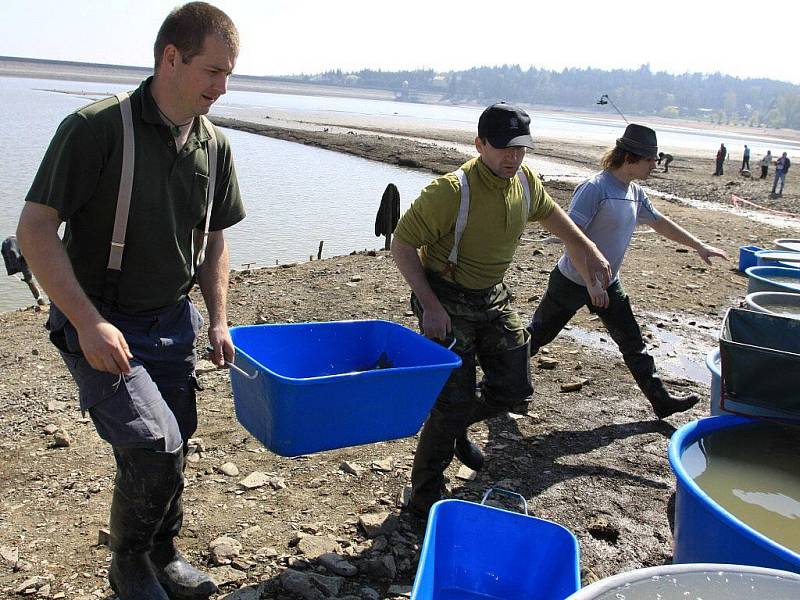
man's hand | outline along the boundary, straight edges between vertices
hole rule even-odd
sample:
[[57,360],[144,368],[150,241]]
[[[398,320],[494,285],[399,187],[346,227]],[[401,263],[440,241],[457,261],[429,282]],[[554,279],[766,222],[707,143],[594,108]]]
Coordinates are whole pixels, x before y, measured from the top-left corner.
[[122,333],[109,322],[102,320],[78,330],[80,346],[85,358],[94,369],[114,374],[130,373],[130,365],[129,360],[133,358],[128,345]]
[[431,306],[424,309],[422,323],[423,332],[426,337],[443,341],[447,340],[452,329],[450,316],[438,301]]
[[727,254],[722,250],[712,246],[702,244],[697,250],[698,255],[708,264],[712,264],[710,258],[713,257],[719,257],[727,261],[730,260]]
[[227,361],[233,364],[235,357],[235,351],[228,327],[226,325],[209,328],[208,334],[210,346],[213,350],[209,358],[216,366],[223,367]]
[[591,285],[587,285],[587,291],[593,305],[599,308],[607,308],[610,302],[607,290],[607,285],[603,281],[603,274],[598,272],[595,275],[593,283]]
[[604,291],[611,284],[611,269],[608,261],[595,245],[591,243],[586,250],[585,256],[586,268],[587,272],[592,276],[593,281],[589,283],[589,287],[599,284]]

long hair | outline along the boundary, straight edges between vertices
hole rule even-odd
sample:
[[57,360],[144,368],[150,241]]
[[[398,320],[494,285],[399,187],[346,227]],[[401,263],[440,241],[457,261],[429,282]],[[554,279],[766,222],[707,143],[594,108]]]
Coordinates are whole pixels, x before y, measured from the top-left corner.
[[204,2],[190,2],[173,10],[166,18],[159,29],[154,46],[155,67],[157,71],[166,46],[170,44],[174,45],[180,52],[184,63],[188,64],[196,55],[201,54],[207,35],[217,35],[234,55],[238,57],[239,47],[239,34],[234,24],[227,14],[216,7]]
[[636,155],[618,146],[615,146],[605,152],[600,161],[600,165],[603,170],[613,170],[619,168],[625,163],[636,163],[642,160],[646,160],[643,157]]

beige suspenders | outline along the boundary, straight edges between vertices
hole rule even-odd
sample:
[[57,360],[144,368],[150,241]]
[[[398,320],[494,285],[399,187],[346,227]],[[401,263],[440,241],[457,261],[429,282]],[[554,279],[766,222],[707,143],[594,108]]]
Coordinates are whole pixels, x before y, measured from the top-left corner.
[[[120,272],[124,247],[132,190],[134,170],[135,142],[130,98],[127,92],[116,94],[120,108],[123,126],[123,151],[120,181],[112,238],[107,269]],[[216,180],[217,160],[217,141],[215,131],[211,123],[205,116],[199,117],[210,136],[207,147],[209,180],[207,194],[207,206],[202,243],[197,251],[193,266],[194,273],[204,261],[209,231]]]
[[[454,244],[448,256],[448,262],[442,274],[448,274],[453,272],[457,264],[458,253],[460,242],[467,224],[470,202],[470,190],[467,175],[463,169],[460,168],[453,173],[458,177],[460,184],[460,203],[454,231]],[[531,196],[529,180],[523,170],[520,168],[517,173],[523,189],[526,209],[526,222],[527,216],[530,212],[531,200]]]

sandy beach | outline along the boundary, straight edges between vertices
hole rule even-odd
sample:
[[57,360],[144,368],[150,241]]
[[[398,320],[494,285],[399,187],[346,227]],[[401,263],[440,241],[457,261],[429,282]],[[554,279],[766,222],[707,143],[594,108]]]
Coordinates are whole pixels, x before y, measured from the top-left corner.
[[[637,231],[622,270],[622,280],[662,373],[673,389],[698,392],[707,398],[690,412],[657,422],[597,318],[585,311],[533,362],[536,393],[529,414],[504,416],[473,427],[473,437],[488,455],[487,467],[477,475],[463,472],[456,460],[448,470],[450,496],[476,502],[491,485],[511,489],[526,497],[532,514],[564,524],[579,537],[583,584],[626,570],[671,563],[675,484],[665,452],[674,429],[709,412],[705,353],[713,347],[725,310],[742,302],[748,284],[735,265],[739,245],[768,246],[778,237],[800,237],[800,220],[770,211],[800,214],[800,200],[792,170],[782,199],[769,198],[769,182],[740,177],[737,164],[729,164],[723,177],[712,177],[713,157],[676,158],[668,173],[658,172],[647,182],[658,208],[700,238],[727,251],[733,260],[706,265],[694,254],[646,230]],[[179,545],[194,562],[206,565],[223,588],[217,599],[317,598],[324,583],[327,598],[408,598],[422,543],[422,532],[400,515],[416,442],[411,438],[288,459],[270,453],[236,422],[228,373],[200,363],[199,426],[187,470],[186,517]],[[33,588],[42,598],[111,599],[106,577],[110,552],[104,541],[114,470],[109,448],[97,437],[90,420],[79,413],[75,386],[43,329],[47,313],[29,309],[1,315],[0,448],[0,597],[12,597]],[[417,329],[408,305],[408,290],[387,252],[371,251],[299,264],[233,272],[229,300],[230,325],[381,318]],[[455,169],[469,156],[473,133],[362,120],[317,120],[294,113],[215,120],[216,124],[422,170],[434,175]],[[527,317],[534,311],[561,250],[537,224],[531,224],[507,276],[516,308]],[[541,138],[534,154],[577,169],[594,169],[605,146]],[[234,539],[239,555],[221,562],[209,548],[222,535]],[[546,178],[546,188],[563,207],[568,204],[574,183]],[[334,553],[356,568],[344,575],[332,569],[324,554]],[[733,194],[761,206],[752,215],[732,210]],[[263,473],[263,485],[253,488],[241,483],[253,472]],[[291,583],[299,578],[307,582],[306,593]],[[681,366],[686,357],[696,368]]]

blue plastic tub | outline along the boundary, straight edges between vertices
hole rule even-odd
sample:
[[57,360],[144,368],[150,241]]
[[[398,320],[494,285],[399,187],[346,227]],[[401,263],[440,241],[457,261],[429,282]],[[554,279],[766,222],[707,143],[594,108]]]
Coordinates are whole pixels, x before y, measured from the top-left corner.
[[756,258],[757,266],[776,266],[790,268],[800,268],[800,253],[796,252],[781,250],[761,250],[756,253]]
[[747,268],[757,265],[756,252],[763,250],[763,248],[756,246],[741,246],[739,249],[739,271],[744,272]]
[[764,536],[729,513],[706,494],[689,475],[682,462],[682,455],[687,448],[706,435],[723,428],[737,427],[754,423],[753,419],[730,415],[722,415],[691,422],[683,426],[671,437],[668,447],[668,459],[677,479],[673,543],[673,563],[710,562],[749,565],[778,569],[800,573],[800,555]]
[[789,251],[800,252],[800,239],[796,238],[782,238],[774,240],[774,244],[780,249]]
[[526,598],[541,600],[562,600],[580,588],[578,541],[569,530],[553,522],[480,504],[457,500],[443,500],[435,504],[431,510],[417,572],[411,595],[411,600],[515,600]]
[[236,414],[240,423],[269,449],[284,457],[411,436],[419,430],[452,370],[461,364],[460,358],[445,348],[407,328],[393,322],[373,320],[357,321],[260,325],[231,328],[231,334],[236,350],[235,366],[251,376],[230,370]]
[[[755,266],[747,268],[745,272],[748,276],[748,286],[747,290],[748,294],[756,292],[769,291],[800,293],[800,269],[766,266]],[[787,283],[773,280],[773,277],[782,277],[791,278],[793,282]]]

